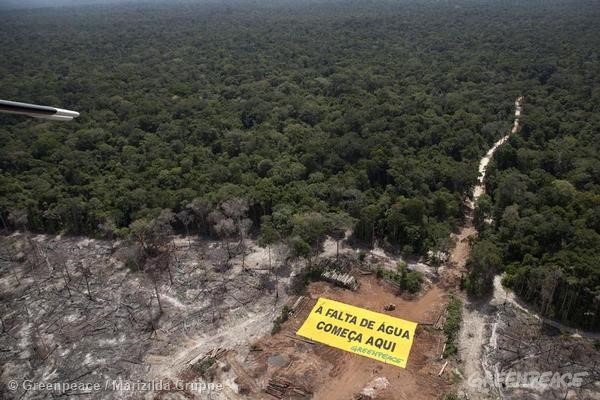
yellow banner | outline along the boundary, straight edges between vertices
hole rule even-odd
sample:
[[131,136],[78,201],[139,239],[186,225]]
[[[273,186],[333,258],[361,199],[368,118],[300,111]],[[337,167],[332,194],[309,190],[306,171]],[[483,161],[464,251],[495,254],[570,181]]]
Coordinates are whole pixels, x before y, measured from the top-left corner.
[[406,368],[409,353],[413,343],[417,323],[404,320],[320,297],[303,324],[296,334],[308,339],[383,362]]

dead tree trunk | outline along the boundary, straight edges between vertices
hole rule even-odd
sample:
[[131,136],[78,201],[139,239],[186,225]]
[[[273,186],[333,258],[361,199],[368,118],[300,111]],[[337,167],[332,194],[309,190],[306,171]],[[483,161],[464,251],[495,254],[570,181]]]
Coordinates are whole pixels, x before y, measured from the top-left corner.
[[65,285],[65,289],[66,287],[68,294],[70,300],[71,298],[71,293],[69,285],[69,280],[67,280],[67,276],[65,275],[65,271],[63,268],[62,273]]
[[245,255],[246,257],[245,250],[245,246],[242,238],[242,270],[246,271],[245,270]]
[[3,229],[3,230],[7,232],[8,230],[8,228],[4,219],[2,216],[2,214],[0,211],[0,222],[2,223]]
[[20,286],[21,284],[21,282],[17,272],[17,266],[15,265],[12,269],[13,274],[17,282],[17,286]]
[[86,269],[83,273],[86,285],[88,297],[91,300],[89,301],[93,301],[93,297],[92,297],[90,288],[88,278],[88,274]]
[[[69,281],[71,281],[71,277],[66,263],[67,262],[63,263],[63,269],[66,274],[67,277]],[[49,263],[47,259],[47,257],[46,256],[46,261],[47,261],[49,265]]]
[[152,310],[152,295],[148,304],[148,310],[150,322],[151,327],[153,332],[156,332],[156,328],[154,320],[154,318]]
[[163,310],[159,292],[157,283],[156,278],[153,278],[153,283],[155,294],[159,308],[160,313],[162,316]]
[[269,268],[272,271],[273,270],[271,260],[271,248],[270,246],[271,245],[267,246],[268,252]]
[[167,268],[170,283],[171,287],[173,284],[173,278],[171,269],[170,265],[170,261],[168,257],[167,259],[166,264],[166,270]]
[[172,273],[171,268],[171,264],[170,262],[172,253],[177,261],[175,246],[174,243],[170,243],[173,244],[168,248],[167,252],[163,255],[165,264],[165,267],[167,270],[168,275],[170,284],[172,286],[174,282]]

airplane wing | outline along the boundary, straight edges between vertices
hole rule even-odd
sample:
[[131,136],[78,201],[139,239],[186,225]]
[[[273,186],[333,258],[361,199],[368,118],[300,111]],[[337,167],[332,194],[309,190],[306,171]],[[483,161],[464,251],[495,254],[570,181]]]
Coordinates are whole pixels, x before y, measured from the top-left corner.
[[79,116],[79,112],[52,107],[32,104],[9,101],[4,100],[0,100],[0,112],[15,114],[25,115],[37,118],[40,118],[58,121],[69,121]]

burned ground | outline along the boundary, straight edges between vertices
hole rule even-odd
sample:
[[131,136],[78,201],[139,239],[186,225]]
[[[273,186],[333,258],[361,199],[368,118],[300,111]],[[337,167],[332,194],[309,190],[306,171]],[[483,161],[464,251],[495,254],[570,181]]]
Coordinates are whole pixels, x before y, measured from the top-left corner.
[[[149,379],[173,379],[199,357],[222,344],[229,349],[268,332],[276,309],[286,300],[285,291],[279,289],[276,297],[274,274],[267,269],[256,269],[256,264],[241,268],[239,257],[235,257],[223,268],[224,249],[219,243],[196,240],[175,240],[169,270],[156,278],[156,291],[151,277],[144,271],[131,270],[127,265],[127,244],[78,238],[14,235],[1,239],[0,278],[2,297],[2,333],[0,341],[2,365],[2,392],[5,398],[43,398],[44,393],[23,390],[9,391],[5,385],[11,380],[22,381],[69,382],[78,381],[102,384],[117,379],[128,382],[145,381]],[[85,397],[94,398],[126,398],[140,396],[134,393],[102,391]],[[279,277],[280,285],[285,286],[287,277]],[[261,251],[250,245],[248,252]]]
[[[0,239],[0,284],[2,296],[1,373],[1,398],[42,399],[49,394],[20,388],[12,392],[7,385],[12,380],[20,381],[100,383],[103,390],[87,394],[75,391],[53,394],[76,398],[107,399],[327,399],[443,399],[462,378],[463,386],[469,383],[469,370],[460,358],[442,359],[445,337],[440,329],[452,282],[460,273],[455,262],[442,269],[438,279],[434,269],[426,271],[422,290],[416,294],[399,293],[397,285],[376,277],[377,268],[392,270],[399,260],[380,251],[367,256],[362,264],[355,249],[342,246],[339,257],[328,239],[316,264],[352,275],[360,285],[355,291],[316,281],[303,288],[303,262],[290,260],[284,246],[273,248],[271,254],[277,273],[269,267],[268,252],[247,240],[243,262],[239,245],[189,238],[172,238],[168,261],[149,258],[144,267],[160,264],[169,266],[150,273],[131,261],[136,252],[131,243],[17,233]],[[511,296],[503,291],[479,312],[483,316],[481,342],[468,333],[476,326],[465,321],[459,354],[464,360],[470,348],[478,350],[479,357],[471,362],[483,372],[519,370],[586,372],[584,388],[570,391],[515,390],[491,384],[482,391],[489,398],[520,399],[597,398],[598,352],[589,338],[542,330],[538,319],[512,303],[504,304]],[[310,341],[295,334],[319,296],[420,323],[406,370]],[[146,382],[152,380],[175,383],[219,383],[217,392],[197,391],[198,387],[162,388],[145,392],[115,389],[114,382]],[[280,316],[280,330],[272,334],[273,321]],[[427,268],[427,264],[408,265],[413,269]]]
[[[486,353],[486,362],[494,372],[498,384],[489,386],[497,388],[499,398],[513,400],[590,399],[599,399],[600,365],[600,354],[591,341],[576,334],[569,334],[518,308],[509,303],[498,305],[494,321],[491,325],[490,341]],[[530,379],[531,387],[514,387],[513,381],[527,379],[516,375],[525,373],[546,374],[542,379]],[[576,384],[573,378],[576,374],[582,380]]]

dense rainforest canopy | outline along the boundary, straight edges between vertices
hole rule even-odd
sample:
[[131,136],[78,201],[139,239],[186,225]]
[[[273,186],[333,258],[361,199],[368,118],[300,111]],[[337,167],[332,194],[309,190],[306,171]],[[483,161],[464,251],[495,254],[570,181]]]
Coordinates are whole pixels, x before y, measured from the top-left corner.
[[[551,79],[554,85],[541,87],[530,95],[522,130],[497,151],[487,179],[487,190],[490,195],[480,201],[478,212],[480,240],[477,246],[494,246],[486,255],[495,254],[499,267],[490,267],[494,262],[482,263],[489,273],[500,272],[504,267],[507,273],[504,282],[527,300],[536,303],[544,315],[597,329],[600,322],[600,264],[600,92],[597,80],[599,70],[597,62],[581,64],[582,74],[553,73]],[[568,70],[577,71],[579,67],[571,65]],[[484,218],[491,218],[491,224],[485,223]]]
[[[600,295],[600,165],[598,144],[600,121],[600,9],[595,1],[551,2],[344,2],[204,4],[146,4],[0,12],[0,97],[73,109],[83,113],[75,122],[63,124],[0,115],[0,224],[10,228],[92,235],[134,234],[149,221],[168,221],[176,230],[215,235],[251,230],[264,238],[290,238],[298,254],[307,253],[323,233],[337,234],[349,227],[363,242],[385,241],[413,255],[448,247],[449,233],[464,216],[464,202],[476,181],[478,158],[511,127],[514,98],[526,96],[524,127],[495,158],[486,196],[478,209],[478,225],[483,232],[473,254],[468,285],[485,288],[491,274],[507,269],[506,283],[554,317],[598,328]],[[547,275],[556,276],[557,287],[549,286]]]

